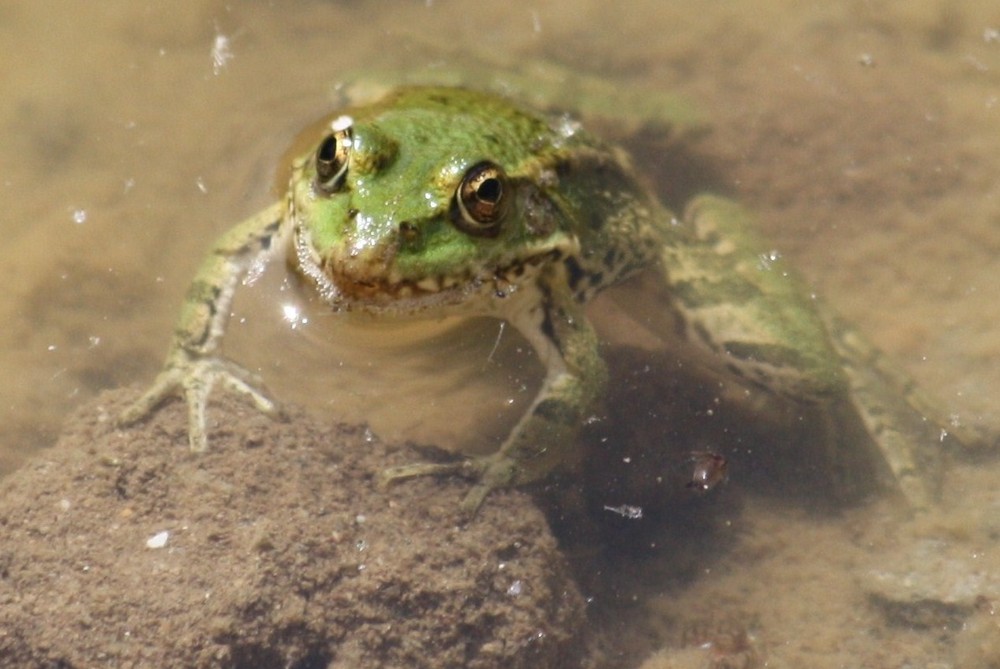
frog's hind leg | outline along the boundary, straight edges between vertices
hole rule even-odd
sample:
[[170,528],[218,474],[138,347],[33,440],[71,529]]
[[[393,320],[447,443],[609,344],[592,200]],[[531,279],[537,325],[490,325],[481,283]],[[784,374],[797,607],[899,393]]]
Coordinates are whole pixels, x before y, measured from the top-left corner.
[[818,309],[826,324],[832,346],[840,358],[849,386],[849,397],[851,404],[874,441],[901,491],[914,507],[927,507],[939,493],[943,474],[943,443],[952,438],[964,444],[977,439],[977,435],[967,434],[957,425],[951,425],[936,404],[923,394],[913,379],[896,367],[873,345],[858,332],[824,305],[818,304]]
[[[874,456],[913,507],[924,508],[933,500],[941,474],[940,437],[945,424],[906,376],[894,369],[874,347],[824,308],[803,286],[775,252],[769,251],[752,234],[746,213],[735,202],[703,195],[690,203],[684,219],[693,235],[688,243],[667,244],[662,259],[677,311],[686,325],[689,339],[712,352],[716,364],[748,383],[822,412],[817,426],[828,441],[825,459],[833,479],[852,486],[866,472],[853,470]],[[864,435],[848,425],[862,422]],[[864,450],[863,442],[875,445]]]

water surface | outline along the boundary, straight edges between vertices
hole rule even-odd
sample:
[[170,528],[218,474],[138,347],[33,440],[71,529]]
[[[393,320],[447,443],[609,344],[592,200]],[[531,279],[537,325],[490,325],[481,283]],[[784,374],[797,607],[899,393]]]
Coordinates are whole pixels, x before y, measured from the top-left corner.
[[[52,1],[0,8],[4,93],[0,108],[2,177],[0,335],[0,461],[7,472],[56,437],[62,415],[104,388],[147,382],[158,367],[185,285],[214,236],[269,202],[277,164],[299,130],[330,109],[337,85],[370,67],[407,63],[413,70],[457,64],[466,54],[506,63],[545,58],[634,87],[675,91],[693,100],[713,129],[697,146],[715,186],[749,203],[778,251],[792,260],[811,283],[943,402],[956,419],[1000,429],[1000,337],[996,332],[1000,267],[1000,10],[993,2],[669,3],[641,0],[619,7],[592,1],[476,4],[453,2],[189,2],[180,4],[114,1],[92,4]],[[441,355],[442,331],[402,352],[396,334],[367,330],[363,349],[349,348],[359,337],[316,311],[309,325],[290,331],[281,313],[282,279],[275,275],[238,302],[231,351],[261,371],[279,395],[345,420],[368,420],[386,437],[491,445],[532,394],[538,370],[518,339],[495,324],[474,324],[474,335]],[[858,601],[846,597],[802,611],[782,596],[797,583],[852,584],[859,565],[879,553],[829,554],[851,531],[841,520],[804,519],[780,508],[748,512],[743,529],[773,561],[759,571],[706,580],[720,608],[754,612],[776,663],[807,659],[814,666],[839,666],[850,657],[878,667],[903,666],[895,645],[917,648],[927,662],[949,657],[950,648],[909,629],[875,643],[865,629],[847,629]],[[995,463],[989,456],[977,470],[956,469],[944,501],[954,531],[998,571],[996,538],[970,510],[997,509]],[[667,628],[682,608],[710,597],[696,585],[649,606]],[[786,578],[767,587],[758,587],[777,572]],[[483,413],[462,412],[473,397]],[[421,341],[428,333],[412,329],[406,339]]]

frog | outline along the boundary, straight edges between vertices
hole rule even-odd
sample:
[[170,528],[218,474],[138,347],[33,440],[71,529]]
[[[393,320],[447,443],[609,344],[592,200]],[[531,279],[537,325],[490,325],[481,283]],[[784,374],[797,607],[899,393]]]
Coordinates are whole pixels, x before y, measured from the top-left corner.
[[696,194],[678,215],[662,203],[624,149],[589,132],[574,116],[537,109],[492,91],[453,85],[402,85],[371,101],[352,103],[323,119],[291,165],[286,191],[276,201],[219,237],[196,273],[185,297],[164,365],[150,388],[116,419],[122,428],[143,420],[170,398],[181,396],[188,407],[188,448],[197,453],[209,448],[206,409],[216,384],[240,395],[266,415],[280,417],[282,408],[253,373],[224,356],[221,349],[234,296],[245,275],[282,258],[334,313],[363,313],[380,320],[482,315],[509,323],[533,347],[545,375],[533,400],[495,452],[440,462],[417,462],[387,468],[377,476],[384,485],[416,477],[460,475],[473,482],[458,506],[467,517],[475,514],[491,491],[539,482],[574,459],[579,434],[609,382],[597,335],[584,309],[598,293],[641,272],[653,272],[670,298],[656,309],[670,310],[683,336],[737,382],[815,406],[846,405],[859,416],[894,488],[916,508],[931,503],[937,466],[927,431],[952,431],[947,419],[904,373],[812,293],[783,258],[757,237],[747,210],[729,198],[711,193]]

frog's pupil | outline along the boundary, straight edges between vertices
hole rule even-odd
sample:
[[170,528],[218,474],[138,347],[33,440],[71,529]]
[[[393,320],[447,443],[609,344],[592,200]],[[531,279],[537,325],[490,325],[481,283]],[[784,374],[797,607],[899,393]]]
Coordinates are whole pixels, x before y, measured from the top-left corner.
[[499,200],[502,194],[502,187],[498,178],[487,178],[479,186],[477,190],[477,196],[481,201],[492,204],[496,204]]
[[348,160],[347,149],[350,145],[349,134],[345,131],[338,131],[327,136],[320,144],[316,151],[315,166],[318,188],[327,194],[331,194],[341,189],[346,173]]
[[322,143],[317,153],[317,168],[321,178],[328,178],[335,170],[334,162],[336,158],[337,150],[337,141],[335,136],[329,135]]

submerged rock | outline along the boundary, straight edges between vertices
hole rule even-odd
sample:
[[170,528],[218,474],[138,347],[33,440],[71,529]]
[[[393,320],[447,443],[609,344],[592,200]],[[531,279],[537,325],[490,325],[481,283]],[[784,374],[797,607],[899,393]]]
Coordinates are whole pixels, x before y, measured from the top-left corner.
[[372,478],[381,468],[421,458],[414,450],[386,445],[364,427],[322,424],[296,411],[288,423],[272,422],[229,398],[211,407],[210,451],[192,455],[186,447],[186,411],[179,401],[161,409],[148,422],[124,431],[113,428],[110,421],[133,396],[116,391],[72,415],[58,444],[3,481],[0,487],[0,652],[6,666],[31,667],[139,666],[234,667],[570,667],[582,662],[584,604],[540,512],[522,492],[495,492],[473,522],[463,526],[457,508],[467,485],[457,480],[417,479],[379,492]]

